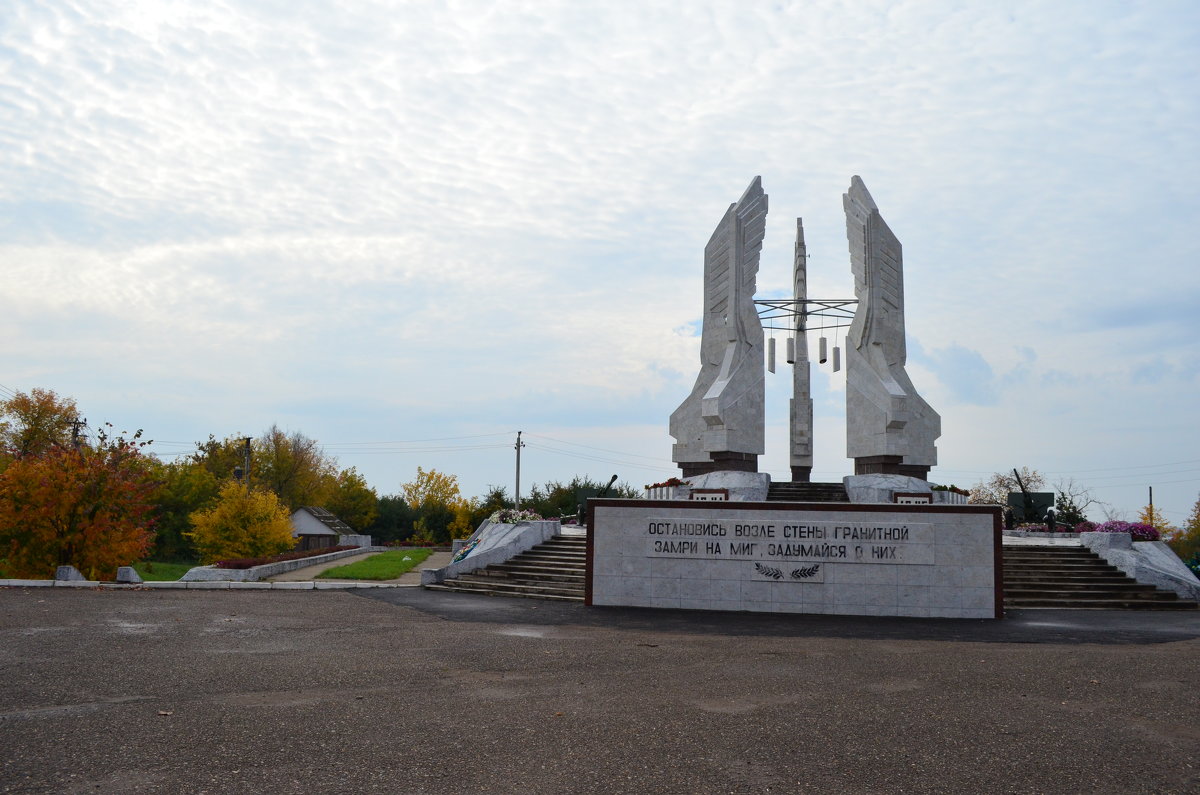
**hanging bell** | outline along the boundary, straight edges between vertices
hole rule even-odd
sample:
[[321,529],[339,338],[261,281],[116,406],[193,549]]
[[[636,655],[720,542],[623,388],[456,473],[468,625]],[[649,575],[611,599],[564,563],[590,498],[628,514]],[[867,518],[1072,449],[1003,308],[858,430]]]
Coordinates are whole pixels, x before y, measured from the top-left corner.
[[827,338],[823,336],[819,338],[819,363],[824,364],[828,360],[827,351]]
[[795,339],[791,336],[786,337],[786,360],[788,364],[794,364],[796,359],[795,352]]
[[776,342],[774,337],[769,337],[767,343],[767,370],[772,373],[775,373]]
[[832,350],[832,369],[834,373],[840,371],[841,365],[841,354],[840,347],[835,345]]

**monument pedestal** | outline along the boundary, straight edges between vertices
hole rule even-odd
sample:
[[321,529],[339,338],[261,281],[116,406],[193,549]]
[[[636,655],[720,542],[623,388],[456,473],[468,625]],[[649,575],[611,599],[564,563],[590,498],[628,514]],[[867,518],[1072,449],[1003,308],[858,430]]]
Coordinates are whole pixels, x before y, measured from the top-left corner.
[[723,451],[710,453],[711,460],[704,462],[679,462],[683,477],[688,478],[715,472],[738,472],[757,473],[758,454]]
[[911,494],[922,493],[932,493],[931,484],[924,479],[905,475],[888,473],[847,476],[842,479],[851,503],[892,503],[895,492]]
[[902,464],[903,456],[878,455],[874,456],[862,456],[854,458],[856,475],[888,474],[899,475],[926,480],[931,466],[906,464]]

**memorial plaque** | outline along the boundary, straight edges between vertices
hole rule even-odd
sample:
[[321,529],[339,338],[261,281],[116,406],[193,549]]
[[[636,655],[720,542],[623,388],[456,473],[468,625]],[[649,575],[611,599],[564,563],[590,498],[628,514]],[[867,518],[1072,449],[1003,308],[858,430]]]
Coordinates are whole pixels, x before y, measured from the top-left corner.
[[684,609],[977,618],[1001,616],[1000,508],[983,506],[863,504],[821,506],[762,502],[678,502],[643,500],[594,500],[589,502],[587,603]]

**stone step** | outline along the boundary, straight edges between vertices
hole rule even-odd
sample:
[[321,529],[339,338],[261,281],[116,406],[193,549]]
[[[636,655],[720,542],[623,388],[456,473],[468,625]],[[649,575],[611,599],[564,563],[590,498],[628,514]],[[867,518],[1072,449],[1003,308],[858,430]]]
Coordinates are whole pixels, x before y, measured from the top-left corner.
[[586,537],[572,537],[556,536],[539,546],[553,547],[576,548],[586,548]]
[[1030,566],[1051,566],[1055,565],[1068,566],[1110,566],[1107,561],[1094,555],[1088,556],[1072,556],[1052,557],[1046,556],[1028,557],[1013,556],[1002,552],[1005,565]]
[[1068,589],[1090,588],[1130,584],[1130,579],[1126,577],[1109,576],[1105,577],[1074,577],[1070,578],[1056,577],[1045,577],[1011,576],[1004,579],[1006,589],[1016,587],[1042,587],[1051,585]]
[[1006,587],[1006,595],[1021,596],[1037,595],[1042,596],[1052,596],[1065,598],[1077,595],[1088,597],[1095,596],[1116,596],[1133,599],[1159,599],[1175,600],[1179,597],[1173,592],[1159,591],[1152,586],[1148,587],[1136,583],[1123,587],[1111,584],[1090,588],[1063,588],[1055,584],[1046,584],[1013,588]]
[[1078,567],[1074,568],[1060,567],[1045,567],[1041,568],[1029,567],[1014,568],[1005,566],[1004,571],[1005,577],[1014,576],[1065,577],[1084,577],[1089,576],[1112,577],[1125,577],[1124,573],[1114,567]]
[[790,482],[784,482],[773,482],[769,484],[767,500],[772,501],[803,502],[850,502],[842,483]]
[[426,585],[426,589],[478,594],[514,596],[579,602],[584,600],[586,585],[586,538],[557,536],[500,564],[494,564],[436,585]]
[[552,570],[509,566],[505,564],[499,564],[472,573],[470,574],[499,579],[508,578],[512,579],[545,580],[582,584],[587,576],[582,572],[567,572]]
[[1092,609],[1196,609],[1197,602],[1179,599],[1174,592],[1155,589],[1152,585],[1140,584],[1085,547],[1038,546],[1014,546],[1002,547],[1005,604],[1007,608],[1041,607]]
[[1153,586],[1117,580],[1101,582],[1082,581],[1066,583],[1058,581],[1051,582],[1045,581],[1017,581],[1005,580],[1005,594],[1047,590],[1062,591],[1114,592],[1123,591],[1128,592],[1159,593]]
[[1024,598],[1010,599],[1006,597],[1005,608],[1060,608],[1083,609],[1115,609],[1148,610],[1156,609],[1169,610],[1197,610],[1198,603],[1184,600],[1168,601],[1131,600],[1122,598],[1098,598],[1090,599],[1078,597],[1062,598]]
[[566,566],[573,564],[577,566],[581,566],[588,561],[588,555],[565,555],[558,552],[546,552],[539,550],[537,551],[522,552],[511,560],[515,560],[527,561],[531,563],[535,561],[543,561],[549,563],[562,563]]
[[464,575],[444,583],[469,588],[473,587],[487,590],[510,591],[516,591],[562,595],[575,595],[582,596],[586,590],[582,583],[575,585],[534,580],[498,580],[491,578],[472,575]]
[[1005,575],[1020,575],[1024,574],[1043,577],[1052,576],[1111,576],[1126,577],[1124,573],[1114,567],[1108,566],[1078,567],[1028,567],[1005,565],[1003,569]]
[[478,592],[489,592],[503,594],[558,596],[583,598],[584,588],[563,588],[522,583],[504,582],[484,582],[463,578],[444,581],[443,585],[465,590],[474,590]]
[[571,596],[515,592],[500,593],[495,591],[472,588],[457,587],[451,584],[436,584],[423,586],[429,590],[464,593],[479,595],[499,595],[517,597],[535,598],[555,601],[578,602],[585,601],[583,596]]

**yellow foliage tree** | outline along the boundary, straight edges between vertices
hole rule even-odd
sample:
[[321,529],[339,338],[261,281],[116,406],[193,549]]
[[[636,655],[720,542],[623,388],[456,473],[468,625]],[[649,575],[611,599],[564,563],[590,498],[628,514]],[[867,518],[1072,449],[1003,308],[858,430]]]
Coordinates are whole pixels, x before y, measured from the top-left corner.
[[478,509],[479,505],[478,499],[473,498],[469,499],[459,499],[452,507],[454,518],[448,528],[451,539],[461,539],[469,537],[474,531],[473,516]]
[[461,498],[457,476],[444,474],[432,469],[427,472],[418,466],[416,478],[411,482],[401,485],[407,503],[415,510],[431,504],[451,506]]
[[1152,505],[1150,503],[1142,509],[1139,515],[1138,522],[1152,526],[1159,531],[1160,535],[1167,535],[1173,532],[1175,528],[1170,525],[1160,511]]
[[1180,558],[1185,562],[1200,559],[1200,498],[1198,498],[1185,524],[1168,539],[1168,543]]
[[416,479],[401,486],[406,502],[419,515],[414,524],[415,538],[429,539],[443,543],[450,538],[450,527],[456,520],[455,508],[462,500],[456,476],[444,474],[432,469],[427,472],[418,466]]
[[211,508],[194,512],[188,517],[194,531],[186,534],[192,541],[203,563],[235,558],[253,558],[273,555],[292,549],[295,545],[288,511],[273,492],[248,490],[240,484],[230,481],[222,488],[216,504]]

